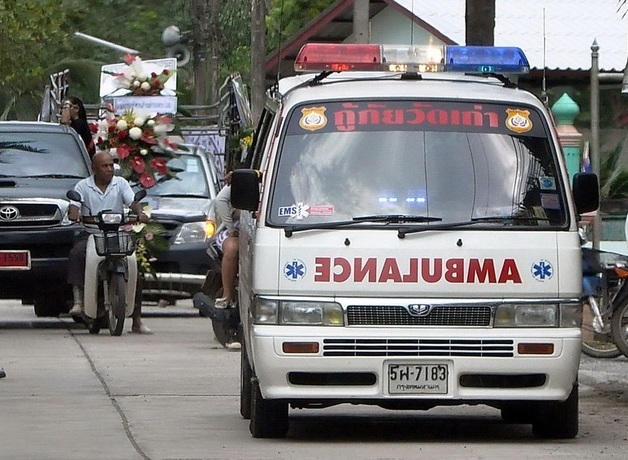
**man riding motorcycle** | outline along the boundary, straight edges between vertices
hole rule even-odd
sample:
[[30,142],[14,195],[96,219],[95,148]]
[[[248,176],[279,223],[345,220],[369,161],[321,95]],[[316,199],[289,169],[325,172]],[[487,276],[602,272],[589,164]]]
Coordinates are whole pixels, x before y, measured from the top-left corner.
[[[132,206],[132,211],[137,214],[139,222],[146,223],[149,218],[143,211],[141,203],[133,203],[134,193],[126,179],[114,175],[114,159],[108,152],[98,152],[92,158],[92,165],[93,175],[78,182],[74,189],[82,196],[83,204],[71,201],[68,211],[68,218],[76,223],[82,220],[87,229],[80,233],[69,255],[68,268],[68,283],[73,286],[74,305],[68,314],[79,317],[83,312],[83,295],[86,259],[86,249],[88,237],[90,233],[90,224],[95,223],[89,218],[103,210],[109,210],[122,213],[125,205]],[[133,315],[132,331],[139,332],[143,330],[149,332],[147,328],[143,326],[139,315]]]

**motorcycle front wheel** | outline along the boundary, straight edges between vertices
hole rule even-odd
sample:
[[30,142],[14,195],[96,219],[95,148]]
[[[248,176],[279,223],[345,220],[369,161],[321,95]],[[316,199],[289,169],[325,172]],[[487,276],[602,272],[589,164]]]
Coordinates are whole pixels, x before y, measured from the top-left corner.
[[611,321],[611,329],[613,338],[619,350],[624,356],[628,357],[628,298],[624,298],[622,302],[614,311]]
[[612,337],[610,324],[605,319],[602,332],[597,332],[593,325],[594,315],[589,302],[585,301],[583,304],[582,333],[582,352],[590,357],[599,358],[615,358],[621,355],[621,353]]
[[110,305],[108,314],[110,335],[114,336],[120,336],[123,330],[125,317],[126,305],[126,282],[125,282],[123,273],[112,273],[108,285],[108,293]]

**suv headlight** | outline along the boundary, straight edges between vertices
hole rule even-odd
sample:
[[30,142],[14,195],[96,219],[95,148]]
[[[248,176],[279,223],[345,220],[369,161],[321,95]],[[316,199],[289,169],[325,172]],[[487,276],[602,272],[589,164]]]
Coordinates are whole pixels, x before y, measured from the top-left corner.
[[333,302],[303,301],[294,300],[286,301],[282,301],[257,298],[254,306],[253,319],[255,324],[264,324],[326,326],[344,326],[344,316],[342,308],[340,304]]
[[182,225],[174,240],[174,244],[186,244],[207,241],[215,232],[215,223],[210,220],[205,221],[186,223]]

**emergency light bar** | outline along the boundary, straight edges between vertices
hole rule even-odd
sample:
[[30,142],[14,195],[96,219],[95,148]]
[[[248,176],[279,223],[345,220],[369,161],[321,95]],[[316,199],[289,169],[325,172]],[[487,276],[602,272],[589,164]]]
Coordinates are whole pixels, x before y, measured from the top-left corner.
[[294,68],[296,72],[354,71],[427,72],[507,73],[529,73],[529,64],[527,58],[521,49],[515,47],[414,45],[410,46],[393,45],[357,44],[330,44],[310,43],[304,45],[299,52],[295,61]]

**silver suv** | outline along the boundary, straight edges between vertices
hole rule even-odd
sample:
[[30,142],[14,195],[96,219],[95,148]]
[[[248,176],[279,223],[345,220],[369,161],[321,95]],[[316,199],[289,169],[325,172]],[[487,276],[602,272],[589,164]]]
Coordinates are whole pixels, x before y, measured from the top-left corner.
[[149,189],[147,197],[144,201],[149,204],[152,210],[151,220],[163,225],[170,245],[168,251],[156,254],[157,260],[152,264],[156,272],[156,277],[148,277],[144,279],[143,291],[144,299],[149,300],[165,299],[172,303],[179,299],[188,298],[200,290],[210,265],[206,250],[208,240],[214,233],[216,226],[212,214],[212,203],[221,187],[214,155],[200,145],[184,145],[184,149],[177,150],[178,158],[174,160],[180,170],[177,175],[178,179],[171,179],[160,183]]

